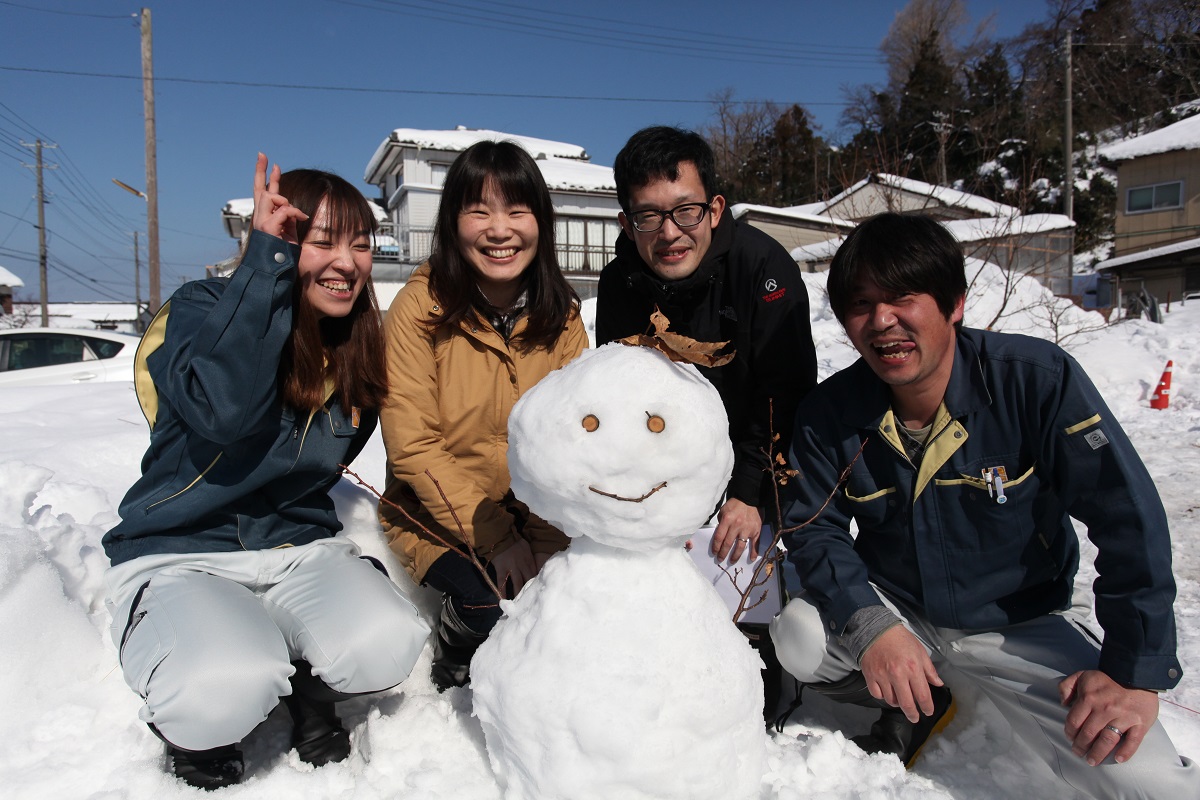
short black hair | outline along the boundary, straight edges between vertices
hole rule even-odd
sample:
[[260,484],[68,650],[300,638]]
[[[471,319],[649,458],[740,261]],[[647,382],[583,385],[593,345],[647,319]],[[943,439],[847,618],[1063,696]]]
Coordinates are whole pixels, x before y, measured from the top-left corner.
[[710,200],[717,194],[714,153],[708,143],[698,133],[670,126],[655,126],[642,129],[632,136],[617,155],[613,168],[619,204],[626,214],[630,213],[629,201],[631,191],[657,180],[678,181],[680,162],[691,162],[697,169],[706,195],[705,200]]
[[837,250],[830,267],[827,285],[830,305],[838,320],[844,323],[848,305],[856,289],[867,280],[885,290],[898,293],[922,293],[931,295],[946,318],[950,318],[959,299],[965,296],[967,287],[963,249],[960,244],[942,224],[927,215],[884,213],[866,219],[851,233]]

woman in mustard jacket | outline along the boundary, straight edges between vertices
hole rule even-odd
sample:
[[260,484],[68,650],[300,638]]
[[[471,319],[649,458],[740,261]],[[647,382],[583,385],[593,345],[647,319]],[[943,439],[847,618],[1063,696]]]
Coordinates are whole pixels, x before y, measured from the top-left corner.
[[[568,545],[565,535],[530,512],[511,492],[507,461],[507,417],[520,396],[546,375],[579,355],[588,343],[575,294],[564,279],[555,254],[553,206],[540,171],[531,156],[515,143],[482,141],[463,152],[448,170],[435,228],[433,255],[412,276],[393,302],[385,322],[390,397],[381,412],[381,425],[390,467],[379,513],[392,548],[415,580],[441,591],[445,597],[437,627],[432,678],[440,690],[468,682],[470,658],[501,616],[498,599],[464,551],[472,549],[506,597],[513,597],[551,556]],[[417,526],[394,506],[417,519]]]

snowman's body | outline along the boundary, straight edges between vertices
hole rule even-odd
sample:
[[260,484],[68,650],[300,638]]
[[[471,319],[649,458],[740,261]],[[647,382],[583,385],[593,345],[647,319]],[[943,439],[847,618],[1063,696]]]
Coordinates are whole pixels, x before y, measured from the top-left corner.
[[506,614],[471,663],[474,709],[483,724],[489,755],[509,800],[670,798],[734,800],[756,796],[763,775],[766,737],[761,717],[762,688],[758,657],[732,623],[726,607],[686,554],[682,542],[701,524],[720,496],[733,464],[725,414],[717,392],[693,368],[676,365],[652,350],[609,344],[551,375],[523,397],[510,418],[510,466],[515,494],[575,539],[505,610]]

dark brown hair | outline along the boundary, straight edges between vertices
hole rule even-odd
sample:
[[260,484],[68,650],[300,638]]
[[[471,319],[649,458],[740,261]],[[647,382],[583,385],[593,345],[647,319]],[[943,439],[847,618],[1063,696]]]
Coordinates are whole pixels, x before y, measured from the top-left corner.
[[946,319],[950,318],[959,299],[965,296],[967,288],[963,247],[942,224],[930,217],[918,214],[905,215],[889,212],[871,217],[859,224],[839,247],[828,271],[827,289],[831,308],[840,322],[844,323],[851,299],[861,283],[868,281],[887,291],[898,293],[923,293],[932,296]]
[[[325,401],[325,383],[327,375],[333,382],[334,394],[342,408],[380,408],[387,394],[387,382],[380,314],[372,283],[369,278],[346,317],[320,317],[305,298],[299,277],[294,282],[292,330],[280,360],[279,377],[284,402],[298,410],[318,409]],[[297,237],[302,247],[321,203],[326,203],[330,228],[334,236],[373,234],[377,226],[371,207],[361,192],[339,176],[319,170],[299,169],[282,174],[278,191],[295,207],[307,214],[309,219],[297,224]]]
[[485,186],[490,186],[510,205],[528,205],[538,225],[538,246],[533,261],[522,276],[523,287],[527,293],[527,324],[514,343],[521,350],[552,347],[562,332],[578,298],[563,276],[556,254],[554,212],[549,192],[536,162],[523,148],[513,142],[484,140],[474,144],[458,156],[448,171],[435,224],[433,253],[430,257],[430,292],[442,308],[441,316],[427,321],[434,328],[459,325],[462,321],[478,323],[486,309],[472,268],[460,251],[458,236],[459,217],[464,208],[483,199]]

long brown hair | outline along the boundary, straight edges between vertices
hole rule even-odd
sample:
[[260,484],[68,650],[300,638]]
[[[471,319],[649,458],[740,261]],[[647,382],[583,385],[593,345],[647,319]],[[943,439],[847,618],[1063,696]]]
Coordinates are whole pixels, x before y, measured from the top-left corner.
[[527,323],[513,343],[521,350],[553,347],[579,298],[563,276],[556,254],[554,210],[549,192],[537,164],[525,150],[513,142],[484,140],[476,143],[460,154],[449,168],[443,189],[435,226],[433,252],[429,260],[431,294],[442,308],[441,316],[428,321],[433,328],[456,326],[463,321],[478,323],[487,311],[472,268],[461,253],[458,240],[459,217],[464,208],[483,199],[485,186],[489,186],[511,205],[528,205],[538,225],[538,244],[534,259],[521,278],[527,295]]
[[[333,381],[335,396],[343,409],[360,408],[379,409],[387,396],[386,366],[380,314],[372,283],[369,279],[346,317],[320,317],[304,296],[301,282],[297,277],[293,289],[293,316],[291,332],[280,361],[279,378],[284,402],[298,410],[317,409],[325,402],[326,377]],[[329,224],[334,235],[357,235],[361,232],[375,233],[377,222],[368,202],[358,190],[339,176],[319,170],[299,169],[284,173],[280,178],[279,191],[294,206],[308,215],[308,220],[297,224],[297,237],[302,247],[319,207],[326,203]]]

